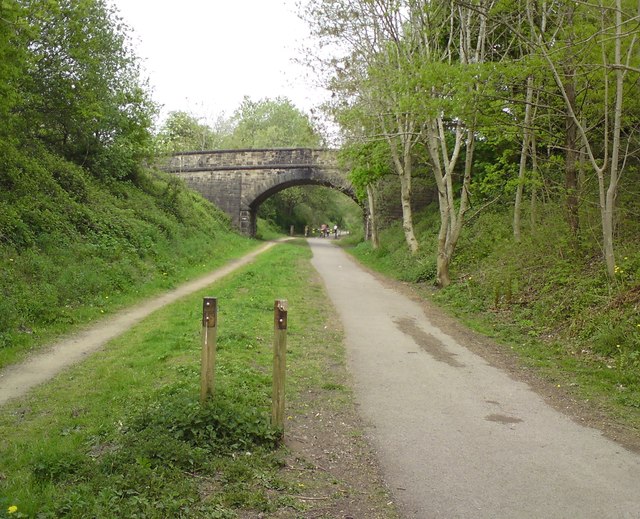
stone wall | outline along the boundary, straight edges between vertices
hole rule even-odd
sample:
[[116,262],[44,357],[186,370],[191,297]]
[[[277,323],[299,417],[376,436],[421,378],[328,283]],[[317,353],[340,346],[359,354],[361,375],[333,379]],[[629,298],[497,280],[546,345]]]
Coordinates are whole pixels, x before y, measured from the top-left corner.
[[225,150],[206,152],[189,152],[175,155],[171,157],[167,168],[171,171],[208,170],[274,168],[310,166],[337,168],[337,158],[335,150],[300,148],[280,148],[278,149]]

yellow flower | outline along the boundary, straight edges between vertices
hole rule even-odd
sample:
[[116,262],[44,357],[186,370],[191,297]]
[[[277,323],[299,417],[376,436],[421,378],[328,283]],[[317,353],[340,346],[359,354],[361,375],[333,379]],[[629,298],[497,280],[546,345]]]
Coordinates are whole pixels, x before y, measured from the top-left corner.
[[13,506],[9,506],[7,511],[9,515],[10,514],[14,514],[13,513],[17,512],[18,508],[16,505],[11,505]]

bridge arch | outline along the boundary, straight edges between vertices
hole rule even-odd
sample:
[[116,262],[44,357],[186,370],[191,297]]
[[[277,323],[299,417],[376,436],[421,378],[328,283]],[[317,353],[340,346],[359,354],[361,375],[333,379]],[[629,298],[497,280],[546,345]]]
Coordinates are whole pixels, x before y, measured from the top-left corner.
[[257,210],[264,201],[274,194],[287,188],[302,185],[320,185],[340,191],[357,202],[354,189],[349,180],[346,171],[339,167],[336,150],[304,148],[277,148],[273,149],[225,150],[180,153],[172,156],[166,169],[185,181],[190,188],[195,189],[229,215],[234,225],[243,233],[253,236],[256,231]]

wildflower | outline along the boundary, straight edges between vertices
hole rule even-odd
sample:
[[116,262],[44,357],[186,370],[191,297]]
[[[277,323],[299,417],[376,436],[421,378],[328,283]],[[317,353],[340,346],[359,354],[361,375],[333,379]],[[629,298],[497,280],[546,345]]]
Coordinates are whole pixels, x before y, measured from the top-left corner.
[[16,505],[10,505],[7,510],[8,514],[12,514],[16,512],[17,512],[18,508]]

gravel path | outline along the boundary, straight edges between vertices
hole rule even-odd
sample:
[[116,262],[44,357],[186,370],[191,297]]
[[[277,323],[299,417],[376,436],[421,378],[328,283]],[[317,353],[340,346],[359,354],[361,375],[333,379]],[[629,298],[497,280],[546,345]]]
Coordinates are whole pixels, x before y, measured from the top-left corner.
[[640,456],[603,437],[600,431],[580,425],[550,406],[526,384],[497,369],[435,324],[420,304],[379,282],[328,240],[312,239],[313,263],[323,280],[345,328],[349,367],[354,377],[357,402],[369,426],[367,433],[378,454],[387,483],[404,517],[424,519],[439,518],[565,518],[569,519],[640,518]]
[[111,317],[72,336],[63,339],[42,352],[31,356],[23,362],[8,367],[0,371],[0,405],[25,394],[33,387],[49,380],[66,367],[81,361],[89,354],[97,350],[109,341],[123,333],[131,327],[158,309],[203,288],[252,261],[257,256],[272,247],[276,242],[266,244],[254,251],[201,278],[185,284],[174,290],[131,308],[126,309]]

